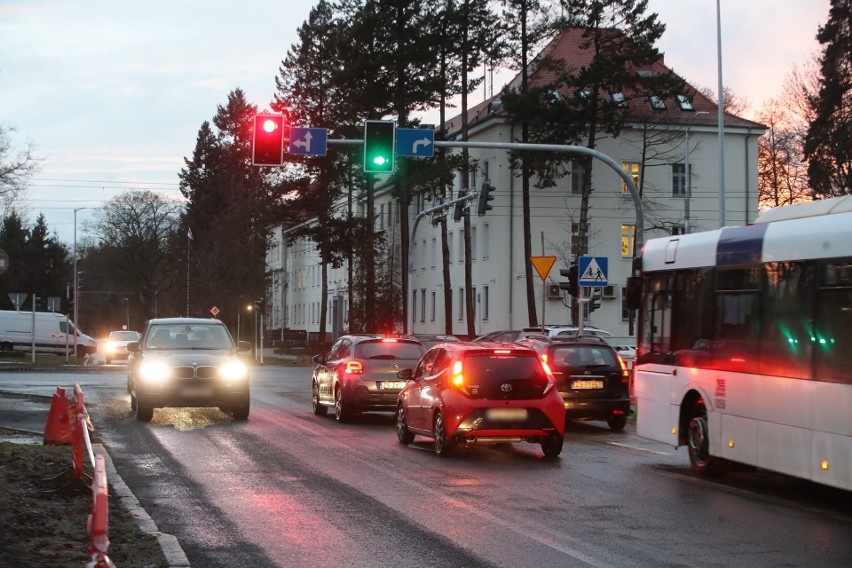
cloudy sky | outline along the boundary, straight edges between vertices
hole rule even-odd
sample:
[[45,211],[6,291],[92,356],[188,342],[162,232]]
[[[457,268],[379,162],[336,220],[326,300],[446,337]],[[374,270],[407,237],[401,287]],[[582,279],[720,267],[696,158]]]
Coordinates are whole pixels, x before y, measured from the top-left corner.
[[[266,108],[274,93],[274,77],[312,3],[301,0],[223,2],[219,0],[149,0],[145,2],[121,2],[101,0],[0,0],[0,124],[15,128],[11,140],[18,150],[29,140],[45,160],[22,203],[32,220],[42,211],[51,229],[70,245],[74,234],[74,209],[77,209],[77,235],[80,239],[95,207],[129,189],[150,189],[178,199],[177,174],[194,149],[196,136],[203,121],[211,119],[232,89],[242,88],[251,102]],[[779,93],[785,78],[794,64],[800,65],[819,50],[815,35],[828,16],[829,0],[721,0],[723,82],[756,108]],[[695,86],[717,88],[717,3],[712,0],[650,0],[650,7],[668,27],[660,44],[667,64]],[[482,99],[482,93],[474,93],[473,104]]]

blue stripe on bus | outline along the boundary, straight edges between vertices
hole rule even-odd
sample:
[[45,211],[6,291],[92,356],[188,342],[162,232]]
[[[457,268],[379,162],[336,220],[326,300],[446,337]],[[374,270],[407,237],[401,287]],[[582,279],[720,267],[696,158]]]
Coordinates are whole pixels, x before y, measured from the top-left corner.
[[762,249],[764,237],[768,224],[757,224],[748,226],[723,228],[717,246],[717,266],[724,266],[760,263],[762,259]]

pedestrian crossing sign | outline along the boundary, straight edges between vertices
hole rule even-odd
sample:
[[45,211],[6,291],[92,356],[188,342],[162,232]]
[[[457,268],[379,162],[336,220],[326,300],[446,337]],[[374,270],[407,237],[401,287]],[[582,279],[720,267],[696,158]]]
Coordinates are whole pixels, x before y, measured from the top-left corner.
[[578,275],[579,273],[578,284],[581,286],[598,287],[604,287],[608,285],[608,257],[603,257],[583,256],[579,258]]

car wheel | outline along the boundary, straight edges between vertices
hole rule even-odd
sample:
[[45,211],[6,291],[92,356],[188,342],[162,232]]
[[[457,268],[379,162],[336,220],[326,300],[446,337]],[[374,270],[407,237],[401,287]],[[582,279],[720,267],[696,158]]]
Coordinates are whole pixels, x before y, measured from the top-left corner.
[[403,405],[401,404],[398,406],[396,419],[398,441],[402,444],[408,444],[412,442],[415,436],[408,430],[405,412]]
[[312,409],[314,414],[318,416],[325,416],[327,413],[327,407],[321,404],[319,398],[319,393],[317,384],[314,382],[312,385]]
[[135,394],[128,388],[128,389],[130,393],[130,405],[131,411],[135,412],[137,407],[137,400]]
[[627,421],[627,415],[621,414],[623,415],[611,415],[607,421],[611,431],[615,432],[619,432],[623,431],[626,425]]
[[451,454],[457,445],[454,439],[448,436],[445,422],[442,413],[439,411],[436,415],[433,428],[435,453],[439,456],[443,457]]
[[[144,422],[150,422],[153,417],[153,413],[154,409],[152,405],[146,404],[137,391],[135,399],[136,405],[135,403],[136,420]],[[133,403],[134,397],[131,397],[131,404]]]
[[709,426],[706,408],[700,400],[693,407],[687,433],[687,441],[689,457],[693,470],[700,474],[711,476],[723,473],[724,469],[721,459],[709,455]]
[[344,400],[343,389],[339,387],[335,392],[335,419],[339,422],[346,422],[350,420],[352,416],[352,411],[349,404]]
[[232,416],[235,421],[244,421],[248,418],[250,410],[250,396],[247,392],[241,400],[229,406]]
[[554,434],[543,439],[541,443],[541,447],[545,458],[552,459],[560,455],[563,448],[564,441],[564,437],[558,434]]

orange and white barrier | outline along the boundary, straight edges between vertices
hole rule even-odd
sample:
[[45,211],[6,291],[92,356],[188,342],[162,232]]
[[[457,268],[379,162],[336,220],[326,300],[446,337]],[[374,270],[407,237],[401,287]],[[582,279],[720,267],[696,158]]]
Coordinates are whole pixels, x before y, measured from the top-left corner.
[[[108,497],[106,468],[103,456],[94,456],[89,432],[93,427],[84,403],[84,395],[78,383],[73,386],[73,405],[66,396],[64,389],[58,387],[52,401],[45,430],[44,444],[63,445],[71,444],[73,480],[77,487],[87,487],[84,477],[84,448],[86,449],[94,474],[91,485],[93,500],[93,508],[87,522],[87,530],[91,537],[89,551],[91,560],[86,566],[90,568],[116,568],[106,553],[109,546],[108,531]],[[55,479],[67,478],[72,475],[66,472]]]

